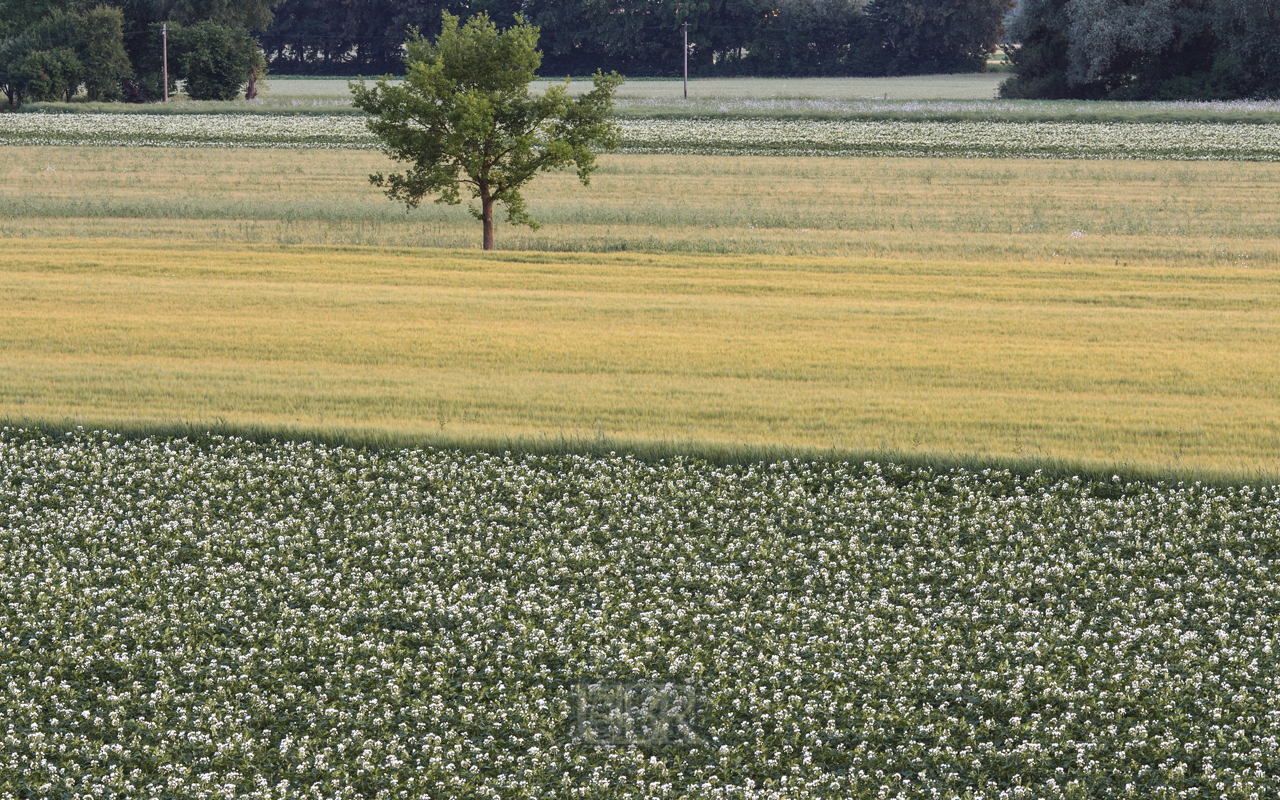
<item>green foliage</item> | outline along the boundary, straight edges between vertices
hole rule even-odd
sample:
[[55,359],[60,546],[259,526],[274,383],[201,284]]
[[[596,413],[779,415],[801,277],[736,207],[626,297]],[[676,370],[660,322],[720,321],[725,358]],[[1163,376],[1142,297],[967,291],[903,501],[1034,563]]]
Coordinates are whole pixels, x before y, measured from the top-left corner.
[[262,40],[275,68],[308,73],[346,74],[398,67],[398,48],[407,25],[434,35],[443,10],[466,18],[483,13],[501,21],[518,12],[541,30],[546,75],[585,75],[615,69],[631,76],[679,76],[686,56],[681,45],[687,24],[689,73],[697,77],[741,75],[872,75],[918,73],[934,70],[983,70],[982,55],[994,46],[1007,0],[884,0],[881,26],[870,26],[864,0],[615,0],[394,0],[376,3],[354,3],[343,0],[284,0],[277,10],[277,19]]
[[[0,751],[0,784],[18,797],[337,797],[738,798],[1273,797],[1280,696],[1280,591],[1274,566],[1280,502],[1277,488],[1196,485],[794,460],[715,466],[697,460],[373,450],[202,434],[132,440],[109,433],[49,432],[0,428],[0,680],[6,688],[6,740]],[[613,702],[624,686],[644,700],[688,699],[682,714],[662,702],[640,707]]]
[[48,100],[69,100],[78,88],[81,66],[74,57],[74,49],[80,42],[81,36],[77,17],[56,9],[47,16],[22,30],[20,34],[0,42],[0,77],[11,106],[18,106],[26,102]]
[[861,3],[856,0],[835,0],[820,4],[807,0],[784,0],[775,7],[764,10],[760,15],[756,32],[746,46],[746,54],[741,63],[742,74],[771,75],[802,75],[823,76],[872,74],[880,70],[880,56]]
[[109,101],[121,98],[121,80],[132,77],[133,71],[123,45],[123,14],[119,9],[101,5],[84,13],[80,18],[80,36],[78,52],[83,68],[82,78],[89,101]]
[[65,5],[64,0],[0,0],[0,39],[21,34],[25,30],[42,19],[55,9],[59,9]]
[[1003,18],[1014,6],[1013,0],[873,0],[866,9],[883,47],[883,71],[888,74],[927,74],[984,71],[986,55],[993,51],[1003,34]]
[[1221,61],[1233,71],[1245,93],[1280,97],[1280,5],[1271,0],[1219,0],[1214,10],[1213,29],[1218,37],[1229,44],[1229,55]]
[[[250,31],[270,24],[272,0],[126,0],[93,6],[82,0],[37,0],[29,4],[0,0],[0,40],[0,85],[13,107],[25,101],[70,98],[82,84],[89,102],[128,99],[134,101],[156,100],[164,94],[162,79],[161,20],[167,20],[171,30],[169,57],[170,87],[185,74],[192,98],[231,99],[251,77],[262,78],[266,64]],[[74,52],[74,62],[60,51],[65,48]]]
[[[161,30],[166,23],[153,22],[146,27],[144,35],[135,38],[130,56],[135,68],[135,79],[125,82],[126,94],[125,100],[134,103],[146,103],[160,100],[165,96],[164,75],[164,36]],[[177,94],[177,82],[179,75],[179,54],[175,47],[170,47],[168,69],[168,95],[172,97]],[[182,26],[178,23],[167,23],[170,36],[180,38],[179,32]]]
[[1091,87],[1073,86],[1067,80],[1066,62],[1069,40],[1064,32],[1045,26],[1038,26],[1022,34],[1019,46],[1008,48],[1007,54],[1016,74],[1004,82],[999,89],[1000,97],[1008,99],[1096,99],[1103,93]]
[[1011,98],[1157,100],[1201,100],[1280,96],[1280,8],[1268,0],[1149,0],[1119,4],[1100,4],[1091,0],[1026,0],[1014,18],[1010,33],[1022,46],[1009,54],[1018,74],[1002,87],[1002,96]]
[[259,31],[270,25],[273,17],[271,9],[280,0],[167,0],[167,10],[169,19],[186,24],[192,24],[200,22],[210,22],[233,28],[242,28],[248,31]]
[[50,50],[31,50],[11,65],[11,75],[20,88],[21,102],[57,100],[69,100],[79,85],[82,66],[72,49],[63,47]]
[[133,74],[123,46],[122,14],[118,9],[100,5],[76,15],[56,8],[0,47],[0,71],[12,105],[35,101],[62,99],[69,101],[83,83],[90,101],[114,100],[121,96],[121,81]]
[[237,97],[241,88],[249,79],[251,72],[262,69],[263,59],[256,42],[244,28],[233,27],[209,21],[204,21],[182,28],[175,27],[170,35],[170,42],[177,56],[178,74],[186,80],[186,93],[193,100],[231,100]]
[[528,213],[520,189],[539,172],[574,165],[584,186],[596,167],[593,148],[613,149],[618,143],[617,126],[611,121],[612,97],[622,77],[597,73],[592,91],[577,99],[570,98],[564,85],[553,85],[542,96],[530,95],[528,88],[542,60],[537,48],[538,29],[521,21],[501,33],[486,15],[475,16],[460,28],[458,18],[445,13],[441,33],[433,43],[416,34],[408,45],[408,73],[402,85],[394,85],[384,78],[371,87],[352,83],[354,104],[372,115],[367,127],[383,142],[385,152],[396,160],[413,164],[405,173],[370,176],[373,184],[386,187],[388,196],[413,208],[428,194],[438,194],[437,203],[459,204],[464,190],[482,205],[472,213],[484,223],[486,250],[493,247],[492,208],[496,202],[504,205],[510,223],[537,226]]

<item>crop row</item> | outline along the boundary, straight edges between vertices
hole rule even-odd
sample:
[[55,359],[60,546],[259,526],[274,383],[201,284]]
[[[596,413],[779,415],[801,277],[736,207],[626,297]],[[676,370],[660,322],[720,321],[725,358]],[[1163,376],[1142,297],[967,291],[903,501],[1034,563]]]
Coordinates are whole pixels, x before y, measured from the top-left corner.
[[1280,491],[1022,476],[996,471],[931,471],[879,465],[784,461],[721,467],[684,459],[650,463],[627,457],[486,455],[431,450],[367,451],[309,443],[255,443],[227,437],[129,440],[113,434],[0,429],[0,672],[5,727],[0,732],[0,797],[533,797],[1274,798],[1280,724]]
[[[1049,158],[1209,160],[1280,161],[1280,126],[1181,122],[1166,123],[871,121],[803,119],[628,119],[620,120],[623,151],[635,153]],[[31,113],[0,116],[0,145],[71,145],[287,147],[292,148],[377,148],[361,117],[332,115],[196,114],[187,115]]]

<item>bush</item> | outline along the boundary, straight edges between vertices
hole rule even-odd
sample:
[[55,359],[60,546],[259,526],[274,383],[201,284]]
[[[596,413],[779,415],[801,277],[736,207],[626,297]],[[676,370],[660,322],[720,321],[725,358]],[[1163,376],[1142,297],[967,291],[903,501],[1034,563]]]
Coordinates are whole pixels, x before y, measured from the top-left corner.
[[20,86],[21,102],[32,102],[65,100],[69,101],[79,86],[82,67],[73,50],[64,47],[51,50],[32,50],[14,63],[11,73]]

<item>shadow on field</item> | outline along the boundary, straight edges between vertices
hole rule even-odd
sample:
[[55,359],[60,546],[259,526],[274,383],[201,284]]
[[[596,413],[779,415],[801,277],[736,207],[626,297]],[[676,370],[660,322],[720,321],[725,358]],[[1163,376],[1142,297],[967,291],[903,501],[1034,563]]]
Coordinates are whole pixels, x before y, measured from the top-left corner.
[[538,435],[503,437],[465,437],[432,433],[412,434],[371,428],[243,425],[227,423],[57,420],[37,420],[9,417],[0,419],[0,428],[18,428],[56,438],[78,429],[111,431],[128,439],[164,438],[185,439],[197,443],[220,437],[238,438],[261,444],[276,442],[310,442],[369,451],[412,449],[452,450],[467,453],[504,453],[539,456],[601,456],[620,453],[648,463],[682,458],[718,465],[783,462],[842,463],[899,467],[883,472],[892,484],[896,478],[909,483],[925,479],[926,475],[961,469],[972,473],[1005,472],[1012,476],[1030,476],[1038,473],[1047,480],[1078,478],[1103,487],[1097,496],[1106,497],[1117,482],[1190,483],[1220,487],[1280,485],[1280,470],[1219,470],[1172,465],[1162,470],[1123,462],[1088,461],[1039,457],[1005,458],[973,453],[955,453],[894,449],[855,450],[785,446],[755,443],[730,443],[689,440],[644,440],[605,436]]

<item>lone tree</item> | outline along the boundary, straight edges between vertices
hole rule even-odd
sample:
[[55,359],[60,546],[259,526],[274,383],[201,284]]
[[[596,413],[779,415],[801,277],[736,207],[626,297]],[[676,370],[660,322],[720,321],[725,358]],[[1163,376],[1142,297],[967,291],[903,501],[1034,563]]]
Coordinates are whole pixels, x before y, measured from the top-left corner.
[[612,149],[618,145],[618,128],[611,118],[614,90],[624,79],[616,73],[594,75],[594,89],[575,100],[567,94],[567,82],[551,86],[541,97],[527,90],[543,59],[536,46],[539,30],[516,16],[516,25],[500,32],[484,13],[471,17],[460,29],[459,19],[445,12],[440,35],[431,43],[414,31],[407,47],[407,74],[401,85],[392,85],[385,76],[371,87],[353,83],[354,104],[372,115],[367,124],[392,159],[412,164],[403,174],[371,174],[370,182],[385,189],[387,195],[413,209],[427,194],[438,194],[437,203],[460,204],[463,187],[481,206],[470,210],[483,224],[483,249],[494,249],[493,204],[502,203],[510,223],[539,227],[528,213],[519,189],[540,172],[574,165],[584,186],[596,167],[593,149]]

